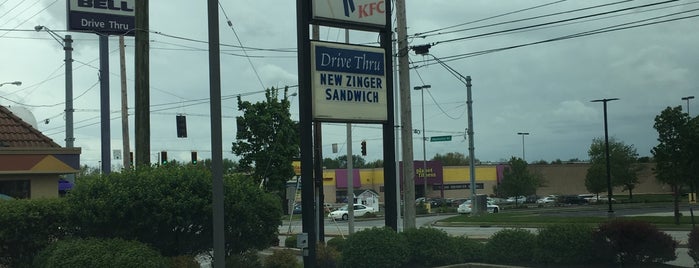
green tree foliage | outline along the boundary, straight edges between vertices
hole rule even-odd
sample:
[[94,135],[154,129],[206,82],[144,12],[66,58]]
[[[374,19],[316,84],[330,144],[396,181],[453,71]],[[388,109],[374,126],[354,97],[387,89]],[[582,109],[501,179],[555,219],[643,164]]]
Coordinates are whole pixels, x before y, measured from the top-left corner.
[[600,163],[594,163],[588,168],[585,180],[585,186],[587,190],[591,193],[598,195],[599,193],[603,192],[607,189],[606,168],[606,164]]
[[[609,139],[610,171],[613,186],[623,186],[629,193],[629,198],[632,199],[633,195],[633,190],[638,183],[638,172],[641,171],[641,165],[639,165],[637,159],[638,155],[633,145],[627,145],[620,141],[613,138]],[[595,180],[592,186],[596,186],[600,179],[601,174],[606,189],[606,141],[602,138],[595,138],[590,146],[588,153],[591,163],[586,180],[586,187],[589,179]],[[598,190],[597,187],[593,187],[593,189],[587,188],[593,193],[600,193],[592,190]]]
[[370,229],[365,229],[349,236],[342,247],[342,267],[374,267],[379,268],[384,267],[388,268],[399,267],[408,261],[409,257],[409,250],[405,238],[388,227],[380,228],[375,227]]
[[[195,255],[203,252],[207,252],[211,249],[212,225],[211,195],[212,183],[211,174],[204,168],[188,166],[168,166],[156,168],[143,167],[138,169],[101,176],[82,178],[66,199],[70,209],[71,226],[75,226],[75,234],[80,237],[122,238],[128,240],[136,240],[148,244],[157,249],[165,256]],[[226,176],[224,180],[224,194],[226,249],[229,254],[243,252],[249,249],[262,249],[268,247],[276,236],[281,217],[280,201],[274,194],[266,193],[253,182],[238,176]]]
[[536,194],[537,189],[545,184],[543,177],[539,174],[529,171],[526,162],[520,158],[512,157],[508,163],[510,165],[505,168],[502,182],[498,187],[498,192],[506,196],[526,196]]
[[[444,155],[438,154],[437,154],[431,159],[434,161],[439,161],[441,162],[443,166],[469,166],[470,162],[469,157],[465,156],[461,153],[455,152],[449,152]],[[473,159],[476,163],[481,162],[477,159]]]
[[[347,168],[347,155],[342,155],[333,159],[331,158],[325,158],[323,161],[323,167],[330,169],[343,169]],[[359,155],[353,155],[352,160],[353,168],[366,168],[368,167],[363,157]]]
[[283,89],[283,99],[279,99],[279,89],[272,88],[266,91],[265,95],[266,99],[262,102],[252,103],[248,101],[242,101],[239,95],[238,100],[238,109],[243,112],[243,117],[238,120],[236,141],[232,142],[232,152],[240,157],[239,167],[242,172],[250,174],[254,181],[260,182],[264,181],[265,190],[276,193],[283,199],[285,192],[286,182],[295,176],[292,164],[293,158],[299,156],[299,145],[300,141],[297,124],[291,120],[290,111],[290,103],[288,97],[288,88]]
[[64,199],[59,199],[25,199],[6,201],[0,201],[0,267],[30,267],[34,255],[53,241],[63,238],[68,235],[64,227],[68,217],[66,209],[67,205]]
[[[233,174],[237,172],[239,172],[238,163],[232,160],[224,158],[222,163],[223,171],[224,174]],[[205,159],[201,161],[199,161],[206,169],[211,170],[212,164],[212,160],[210,159]]]
[[691,184],[690,178],[692,156],[696,154],[696,148],[691,148],[691,143],[688,141],[696,137],[697,133],[690,133],[695,129],[689,126],[690,119],[688,114],[682,112],[682,107],[678,106],[673,108],[669,107],[662,111],[660,115],[656,116],[654,126],[658,133],[658,145],[652,148],[651,152],[656,162],[655,173],[657,179],[661,182],[671,186],[674,196],[675,223],[679,225],[679,207],[680,191],[683,185]]
[[383,168],[384,166],[384,161],[381,159],[377,159],[377,160],[370,162],[366,163],[366,168]]

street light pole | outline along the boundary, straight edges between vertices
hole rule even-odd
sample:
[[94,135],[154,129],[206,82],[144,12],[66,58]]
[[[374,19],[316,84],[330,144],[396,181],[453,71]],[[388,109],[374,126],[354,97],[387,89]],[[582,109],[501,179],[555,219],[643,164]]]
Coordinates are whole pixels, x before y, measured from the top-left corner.
[[526,163],[525,153],[525,149],[524,136],[531,134],[527,132],[518,132],[517,134],[522,136],[522,158]]
[[[690,195],[690,203],[692,203],[696,202],[696,186],[694,181],[690,181],[691,192]],[[696,98],[693,96],[685,96],[687,97],[682,97],[681,99],[686,101],[687,102],[686,109],[687,110],[687,114],[690,115],[689,106],[689,102],[690,100]],[[690,118],[691,120],[691,115]]]
[[4,85],[9,84],[19,86],[21,86],[22,82],[20,81],[14,81],[12,82],[4,82],[0,83],[0,87],[2,87]]
[[424,102],[424,90],[431,88],[431,85],[425,85],[421,86],[417,86],[413,88],[416,90],[420,90],[421,92],[422,127],[422,134],[423,156],[423,168],[422,173],[424,188],[424,192],[423,196],[424,198],[424,202],[427,202],[427,184],[426,169],[427,171],[426,164],[426,146],[425,141],[426,143],[425,130],[425,125]]
[[74,147],[73,122],[73,94],[72,61],[72,50],[73,52],[72,43],[73,41],[70,35],[65,35],[65,39],[45,26],[38,25],[34,29],[38,32],[42,30],[46,31],[48,34],[62,46],[65,52],[65,102],[66,124],[66,148],[70,148]]
[[608,198],[608,218],[614,218],[614,212],[612,208],[612,192],[611,177],[610,166],[609,145],[608,134],[607,111],[607,102],[616,100],[620,100],[617,98],[612,98],[608,99],[600,99],[590,101],[592,102],[603,102],[604,118],[605,140],[606,169],[607,176]]
[[686,100],[687,104],[686,108],[688,116],[690,114],[689,107],[689,100],[696,98],[693,96],[686,96],[688,97],[683,97],[680,99],[685,100]]

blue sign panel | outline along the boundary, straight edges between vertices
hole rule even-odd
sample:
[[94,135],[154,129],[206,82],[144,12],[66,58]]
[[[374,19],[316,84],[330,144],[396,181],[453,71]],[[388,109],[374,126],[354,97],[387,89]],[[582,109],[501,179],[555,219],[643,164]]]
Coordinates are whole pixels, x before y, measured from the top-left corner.
[[324,46],[315,46],[315,61],[316,71],[327,71],[343,73],[365,74],[381,76],[385,76],[384,63],[384,54],[380,53],[358,50],[354,49],[354,50]]

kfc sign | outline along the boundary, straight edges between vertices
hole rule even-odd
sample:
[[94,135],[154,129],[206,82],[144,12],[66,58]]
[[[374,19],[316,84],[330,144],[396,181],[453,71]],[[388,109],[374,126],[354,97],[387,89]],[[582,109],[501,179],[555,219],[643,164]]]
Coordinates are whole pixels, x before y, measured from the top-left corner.
[[381,28],[385,26],[387,18],[386,13],[386,5],[384,0],[313,0],[313,18],[315,19],[348,22],[355,24],[374,26]]

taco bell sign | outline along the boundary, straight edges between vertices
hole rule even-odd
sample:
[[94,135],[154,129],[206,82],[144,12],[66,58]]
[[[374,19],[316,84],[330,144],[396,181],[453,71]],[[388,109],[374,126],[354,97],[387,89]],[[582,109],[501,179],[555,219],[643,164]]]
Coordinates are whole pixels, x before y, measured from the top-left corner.
[[372,27],[381,28],[385,27],[387,18],[386,13],[386,7],[385,0],[314,0],[312,10],[314,19],[344,22],[352,24],[367,25]]
[[119,35],[123,34],[132,36],[135,35],[135,0],[68,0],[68,23],[68,30],[93,32],[103,34],[112,34]]

